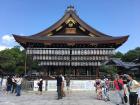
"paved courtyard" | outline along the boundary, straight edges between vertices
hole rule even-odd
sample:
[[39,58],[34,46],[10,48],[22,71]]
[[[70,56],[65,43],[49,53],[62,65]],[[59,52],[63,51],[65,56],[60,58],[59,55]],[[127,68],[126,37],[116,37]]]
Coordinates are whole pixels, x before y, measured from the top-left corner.
[[[78,91],[70,93],[70,95],[68,95],[62,99],[60,100],[55,100],[57,99],[56,95],[57,96],[56,92],[46,92],[42,94],[44,95],[39,95],[34,92],[22,92],[22,95],[19,97],[16,96],[12,94],[8,94],[6,95],[1,92],[0,93],[0,105],[115,105],[115,103],[111,101],[107,102],[106,102],[102,100],[96,100],[95,95],[96,94],[91,91],[76,92]],[[112,95],[111,97],[113,97],[110,99],[115,100],[116,100],[115,96]],[[113,98],[114,96],[114,99]]]

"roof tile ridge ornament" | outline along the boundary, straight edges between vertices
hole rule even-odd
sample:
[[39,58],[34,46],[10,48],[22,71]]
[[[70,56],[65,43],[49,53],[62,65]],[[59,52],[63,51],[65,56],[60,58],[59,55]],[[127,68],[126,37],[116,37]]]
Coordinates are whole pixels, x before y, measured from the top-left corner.
[[72,12],[77,13],[77,12],[73,5],[69,5],[66,10],[65,12],[67,13],[68,12]]

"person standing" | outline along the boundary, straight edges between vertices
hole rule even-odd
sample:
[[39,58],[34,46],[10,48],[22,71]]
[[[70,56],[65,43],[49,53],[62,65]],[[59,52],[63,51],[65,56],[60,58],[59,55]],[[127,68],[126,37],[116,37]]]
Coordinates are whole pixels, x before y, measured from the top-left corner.
[[124,89],[124,97],[125,103],[128,103],[128,99],[129,95],[127,84],[128,84],[128,78],[127,80],[128,75],[126,74],[124,74],[123,77]]
[[6,86],[7,86],[6,90],[8,94],[11,90],[12,86],[12,76],[8,76]]
[[69,95],[70,91],[70,75],[67,75],[66,78],[66,82],[67,92]]
[[61,93],[62,87],[62,78],[61,74],[57,74],[59,75],[55,77],[51,76],[48,77],[58,80],[57,81],[57,89],[58,99],[57,97],[58,101],[60,99],[62,99],[62,91]]
[[[117,95],[118,93],[119,98],[121,98],[121,104],[122,104],[126,103],[124,101],[124,84],[122,79],[117,73],[115,76],[114,84],[116,91]],[[119,105],[119,102],[117,102],[117,105]]]
[[18,75],[17,75],[15,79],[16,81],[16,96],[20,96],[21,94],[21,89],[22,77]]
[[97,99],[100,100],[102,99],[102,86],[101,81],[98,77],[95,81],[94,87],[95,85],[97,95]]
[[41,77],[38,83],[38,85],[39,89],[38,87],[39,95],[42,95],[42,91],[43,83],[43,79]]
[[15,76],[13,76],[12,79],[12,88],[11,93],[16,93],[16,83]]
[[129,74],[128,77],[129,81],[130,80],[128,84],[129,92],[129,104],[132,105],[137,105],[137,100],[138,96],[137,92],[138,88],[140,85],[137,81],[132,78],[134,78],[133,74]]
[[110,100],[109,97],[109,90],[110,82],[108,78],[106,77],[104,77],[103,84],[103,93],[105,101],[109,101]]
[[64,97],[66,96],[64,89],[65,85],[65,79],[63,75],[61,73],[62,83],[61,90],[63,98]]

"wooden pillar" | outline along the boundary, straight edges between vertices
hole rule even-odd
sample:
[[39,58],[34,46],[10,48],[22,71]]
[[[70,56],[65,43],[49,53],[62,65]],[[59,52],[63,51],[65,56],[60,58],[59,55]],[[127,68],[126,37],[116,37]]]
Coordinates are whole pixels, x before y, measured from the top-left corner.
[[76,75],[76,71],[75,73],[76,69],[75,71],[76,67],[75,69],[74,67],[73,72],[74,77]]
[[24,75],[26,75],[27,71],[27,49],[25,49],[25,62],[24,67],[25,65],[24,70]]
[[48,67],[48,75],[52,75],[50,73],[50,67]]
[[89,68],[88,70],[86,66],[87,77],[89,74]]
[[66,66],[64,66],[63,69],[63,75],[66,75]]
[[[47,76],[48,76],[48,68],[45,66],[44,67],[44,75]],[[46,67],[47,69],[45,69]]]
[[99,67],[97,65],[96,72],[96,78],[100,77],[99,76]]

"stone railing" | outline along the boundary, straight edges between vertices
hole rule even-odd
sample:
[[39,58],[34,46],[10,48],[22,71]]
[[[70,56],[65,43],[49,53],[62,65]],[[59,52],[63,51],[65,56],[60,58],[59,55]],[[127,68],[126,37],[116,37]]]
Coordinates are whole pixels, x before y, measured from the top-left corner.
[[[29,91],[33,91],[34,85],[34,81],[29,81],[24,79],[24,81],[22,83],[22,90]],[[114,85],[113,81],[110,81],[110,90],[114,90]],[[48,81],[49,81],[51,80],[46,80],[45,85],[46,89],[44,90],[47,90],[48,85]],[[92,86],[93,84],[92,88],[94,86],[94,82],[93,82]],[[88,81],[88,80],[83,80],[82,81],[87,81]],[[78,80],[72,80],[72,81],[76,81]],[[89,81],[93,81],[95,80],[90,80]],[[81,81],[82,80],[80,80],[77,81]],[[54,85],[56,86],[55,83]]]
[[[71,75],[70,78],[72,80],[95,80],[96,79],[96,75]],[[34,80],[40,77],[38,76],[26,76],[25,78],[28,80]],[[45,80],[51,80],[53,79],[48,76],[43,76],[41,77]],[[102,76],[98,77],[102,79],[104,77]],[[58,75],[50,75],[54,77]],[[64,77],[66,77],[65,75]]]

